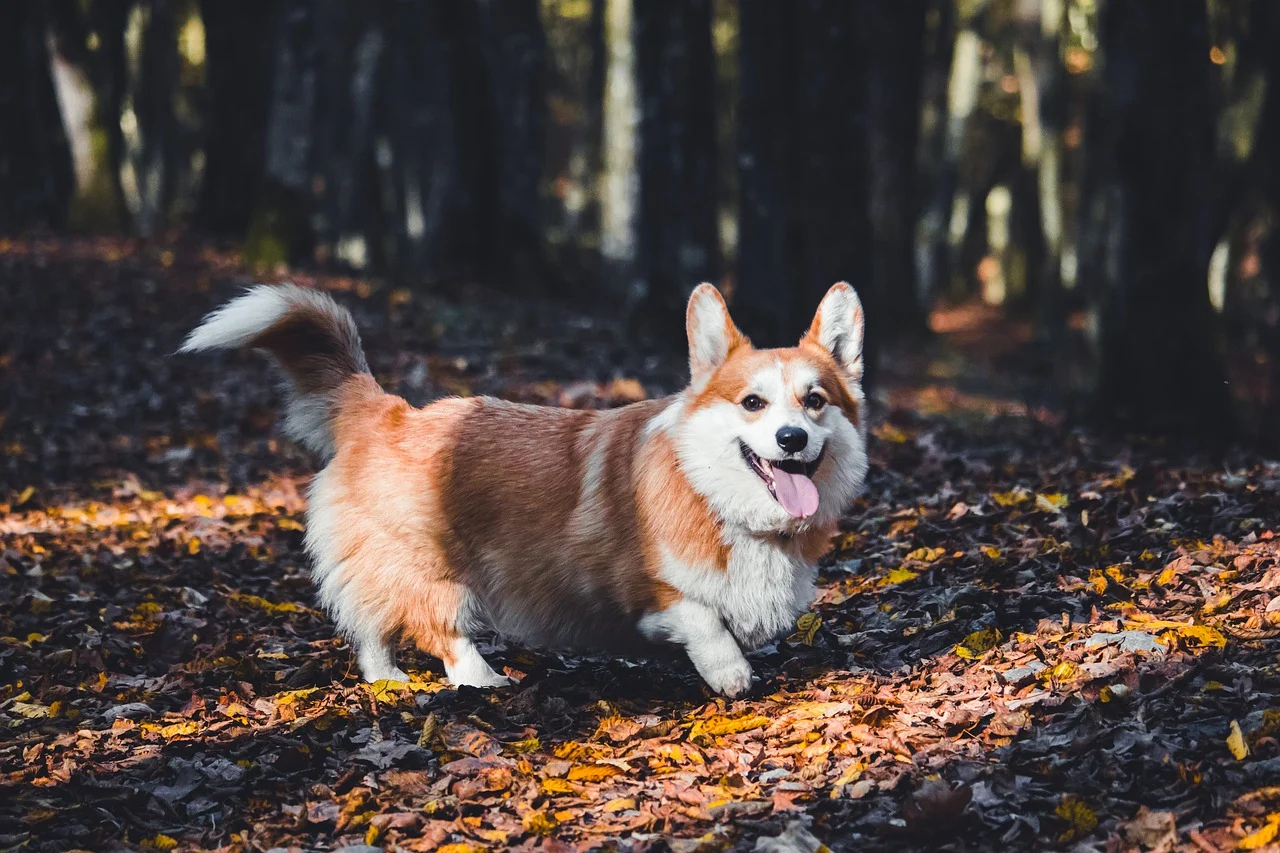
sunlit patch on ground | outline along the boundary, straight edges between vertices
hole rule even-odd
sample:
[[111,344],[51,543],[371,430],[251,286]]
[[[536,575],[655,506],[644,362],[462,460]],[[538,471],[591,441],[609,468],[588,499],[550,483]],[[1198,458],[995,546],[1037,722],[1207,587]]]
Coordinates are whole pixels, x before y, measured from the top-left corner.
[[[932,848],[961,836],[987,850],[1111,843],[1125,849],[1266,847],[1280,831],[1280,717],[1275,700],[1280,686],[1280,466],[1245,454],[1212,462],[1097,441],[981,388],[950,396],[944,367],[918,381],[933,397],[885,388],[896,409],[874,427],[872,480],[822,565],[820,602],[788,638],[752,657],[760,680],[750,697],[730,702],[710,696],[680,656],[654,661],[578,658],[497,645],[484,651],[522,683],[503,692],[454,691],[442,681],[438,662],[405,650],[412,683],[357,684],[349,650],[315,608],[301,542],[307,459],[272,437],[273,396],[263,364],[248,356],[206,361],[166,358],[193,320],[244,281],[205,250],[130,256],[128,247],[99,243],[0,250],[11,287],[0,295],[0,329],[12,350],[0,366],[7,445],[22,448],[0,456],[0,757],[0,848],[204,847],[237,850],[366,844],[461,851],[547,843],[680,850],[746,849],[804,819],[811,834],[835,850]],[[430,394],[491,392],[580,406],[616,405],[678,385],[680,364],[639,350],[620,352],[606,324],[554,322],[541,342],[536,319],[506,331],[475,306],[430,306],[346,281],[338,288],[360,316],[375,368],[390,385]],[[78,304],[76,278],[87,278],[94,298]]]

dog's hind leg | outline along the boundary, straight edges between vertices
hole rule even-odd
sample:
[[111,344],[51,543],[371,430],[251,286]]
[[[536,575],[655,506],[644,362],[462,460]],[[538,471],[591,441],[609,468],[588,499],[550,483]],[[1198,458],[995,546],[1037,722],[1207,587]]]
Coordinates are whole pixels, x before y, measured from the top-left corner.
[[444,662],[447,676],[454,686],[495,687],[509,686],[513,683],[511,679],[495,672],[480,654],[473,641],[467,637],[458,634],[450,642],[449,657],[440,656]]
[[421,651],[441,659],[446,675],[454,686],[499,687],[512,685],[512,680],[495,672],[484,659],[466,632],[468,624],[474,621],[469,615],[472,598],[468,590],[459,583],[439,580],[431,583],[427,589],[416,590],[411,603],[405,607],[404,632],[415,641]]
[[366,682],[385,680],[408,682],[410,678],[405,672],[396,666],[392,638],[384,636],[379,630],[357,630],[351,638],[356,654],[362,677]]

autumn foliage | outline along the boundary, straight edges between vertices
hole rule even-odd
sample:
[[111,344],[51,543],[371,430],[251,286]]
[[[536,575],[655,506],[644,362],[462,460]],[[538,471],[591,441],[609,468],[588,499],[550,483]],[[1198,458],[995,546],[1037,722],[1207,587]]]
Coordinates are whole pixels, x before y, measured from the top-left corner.
[[[877,392],[869,493],[850,510],[822,568],[821,599],[788,638],[752,659],[762,680],[744,700],[711,697],[686,661],[570,657],[495,644],[484,653],[521,683],[496,693],[447,687],[435,660],[408,654],[412,683],[359,684],[349,650],[314,606],[301,540],[308,458],[273,435],[274,397],[254,356],[199,360],[169,356],[195,319],[249,280],[228,256],[204,247],[23,241],[0,249],[0,420],[0,849],[307,849],[365,845],[458,852],[491,849],[855,850],[1068,848],[1080,842],[1112,850],[1263,849],[1280,839],[1280,671],[1280,465],[1243,453],[1208,460],[1151,444],[1104,441],[1017,402],[929,381],[927,365],[903,362]],[[609,406],[680,386],[680,361],[622,341],[612,325],[539,304],[502,323],[492,298],[443,302],[355,279],[302,280],[331,290],[356,312],[379,380],[418,403],[440,393],[483,393],[578,406]],[[982,363],[949,350],[980,378]]]

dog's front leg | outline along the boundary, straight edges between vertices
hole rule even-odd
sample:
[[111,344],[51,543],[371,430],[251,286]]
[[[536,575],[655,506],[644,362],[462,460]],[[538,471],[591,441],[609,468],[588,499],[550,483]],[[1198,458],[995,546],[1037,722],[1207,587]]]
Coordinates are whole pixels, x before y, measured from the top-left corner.
[[639,629],[649,640],[668,641],[682,645],[701,677],[715,691],[729,697],[735,697],[747,691],[751,684],[752,670],[736,641],[716,612],[707,606],[686,598],[678,601],[662,611],[647,614],[640,620]]

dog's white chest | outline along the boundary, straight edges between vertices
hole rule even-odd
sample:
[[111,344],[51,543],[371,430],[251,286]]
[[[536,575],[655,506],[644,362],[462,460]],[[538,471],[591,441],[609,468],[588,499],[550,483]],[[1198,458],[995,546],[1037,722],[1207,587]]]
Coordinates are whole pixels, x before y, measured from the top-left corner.
[[793,630],[796,618],[808,609],[816,594],[815,583],[816,569],[769,542],[752,537],[735,542],[726,570],[688,566],[669,559],[663,573],[665,579],[688,597],[716,611],[726,627],[745,648],[753,649]]

